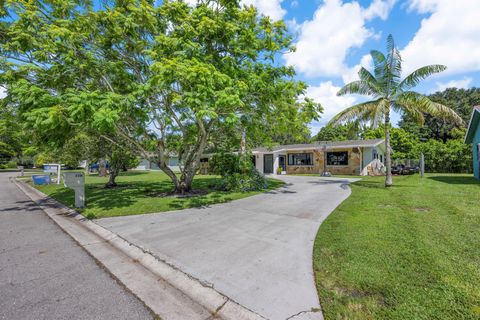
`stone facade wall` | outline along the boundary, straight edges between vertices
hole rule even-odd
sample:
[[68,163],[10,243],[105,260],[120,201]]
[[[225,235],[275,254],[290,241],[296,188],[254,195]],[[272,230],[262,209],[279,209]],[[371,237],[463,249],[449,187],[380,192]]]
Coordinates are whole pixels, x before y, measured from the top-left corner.
[[[295,150],[297,151],[287,152],[287,174],[308,174],[319,173],[323,172],[324,164],[324,155],[322,151],[316,150]],[[295,154],[298,153],[313,153],[313,166],[288,166],[288,154]]]
[[[287,152],[287,174],[319,174],[323,173],[324,169],[325,156],[323,151],[317,150],[299,150],[297,151]],[[334,152],[348,151],[349,160],[347,166],[326,166],[326,170],[331,173],[335,175],[358,175],[360,172],[360,153],[358,148],[350,148],[346,149],[335,149]],[[288,166],[288,155],[293,153],[313,153],[313,165],[309,166]]]
[[347,149],[335,149],[334,152],[348,151],[349,160],[347,166],[327,166],[327,171],[332,173],[334,175],[360,175],[360,160],[361,156],[358,148],[349,148]]

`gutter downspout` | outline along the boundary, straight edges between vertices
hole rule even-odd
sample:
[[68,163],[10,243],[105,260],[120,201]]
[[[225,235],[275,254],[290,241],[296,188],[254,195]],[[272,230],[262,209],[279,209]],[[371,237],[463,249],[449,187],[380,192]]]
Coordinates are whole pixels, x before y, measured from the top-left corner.
[[360,155],[360,166],[359,175],[362,176],[363,176],[363,149],[362,147],[359,147]]

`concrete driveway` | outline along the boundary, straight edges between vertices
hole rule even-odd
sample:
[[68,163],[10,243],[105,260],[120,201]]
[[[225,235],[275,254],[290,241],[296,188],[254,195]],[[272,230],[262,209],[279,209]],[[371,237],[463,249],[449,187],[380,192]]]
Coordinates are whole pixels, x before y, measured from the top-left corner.
[[[315,237],[322,221],[344,200],[350,195],[350,188],[346,185],[353,180],[315,177],[281,176],[287,184],[278,190],[231,202],[203,208],[144,215],[99,219],[97,223],[131,242],[148,250],[161,259],[187,273],[203,282],[211,284],[214,288],[247,308],[269,319],[285,319],[309,312],[320,307],[312,270],[312,253]],[[316,314],[316,318],[320,318],[322,314]]]

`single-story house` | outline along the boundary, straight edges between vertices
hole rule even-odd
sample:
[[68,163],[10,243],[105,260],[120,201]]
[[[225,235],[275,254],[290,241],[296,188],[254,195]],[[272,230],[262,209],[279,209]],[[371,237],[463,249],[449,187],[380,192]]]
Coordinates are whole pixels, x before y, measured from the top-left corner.
[[334,175],[338,174],[345,175],[365,175],[384,174],[384,156],[385,150],[384,139],[374,139],[370,140],[355,140],[339,141],[317,142],[310,144],[281,145],[270,148],[257,148],[252,150],[256,169],[260,172],[266,174],[278,173],[279,169],[285,174],[321,174],[324,172],[329,172]]
[[474,177],[480,180],[480,106],[474,106],[472,114],[469,124],[465,138],[465,143],[472,144],[473,162],[473,167]]
[[[160,170],[160,169],[157,164],[144,158],[141,158],[138,165],[134,170]],[[170,156],[167,161],[167,165],[174,171],[179,171],[179,165],[178,156]]]
[[[160,170],[157,164],[144,158],[141,158],[138,165],[134,170]],[[180,171],[180,167],[179,157],[174,154],[170,154],[167,160],[167,166],[174,171]],[[204,154],[200,160],[199,172],[202,174],[208,174],[208,161],[214,154]]]

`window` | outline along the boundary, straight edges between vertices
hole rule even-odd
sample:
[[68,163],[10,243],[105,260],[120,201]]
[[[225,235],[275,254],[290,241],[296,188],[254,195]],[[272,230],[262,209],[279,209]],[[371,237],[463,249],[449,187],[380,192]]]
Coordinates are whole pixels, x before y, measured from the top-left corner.
[[171,157],[173,158],[169,158],[168,161],[168,166],[178,166],[178,158],[176,157]]
[[288,165],[293,166],[309,166],[313,165],[313,154],[311,153],[298,153],[294,154],[288,154]]
[[342,152],[327,152],[327,165],[332,166],[339,166],[348,165],[348,153],[349,152],[346,151]]

